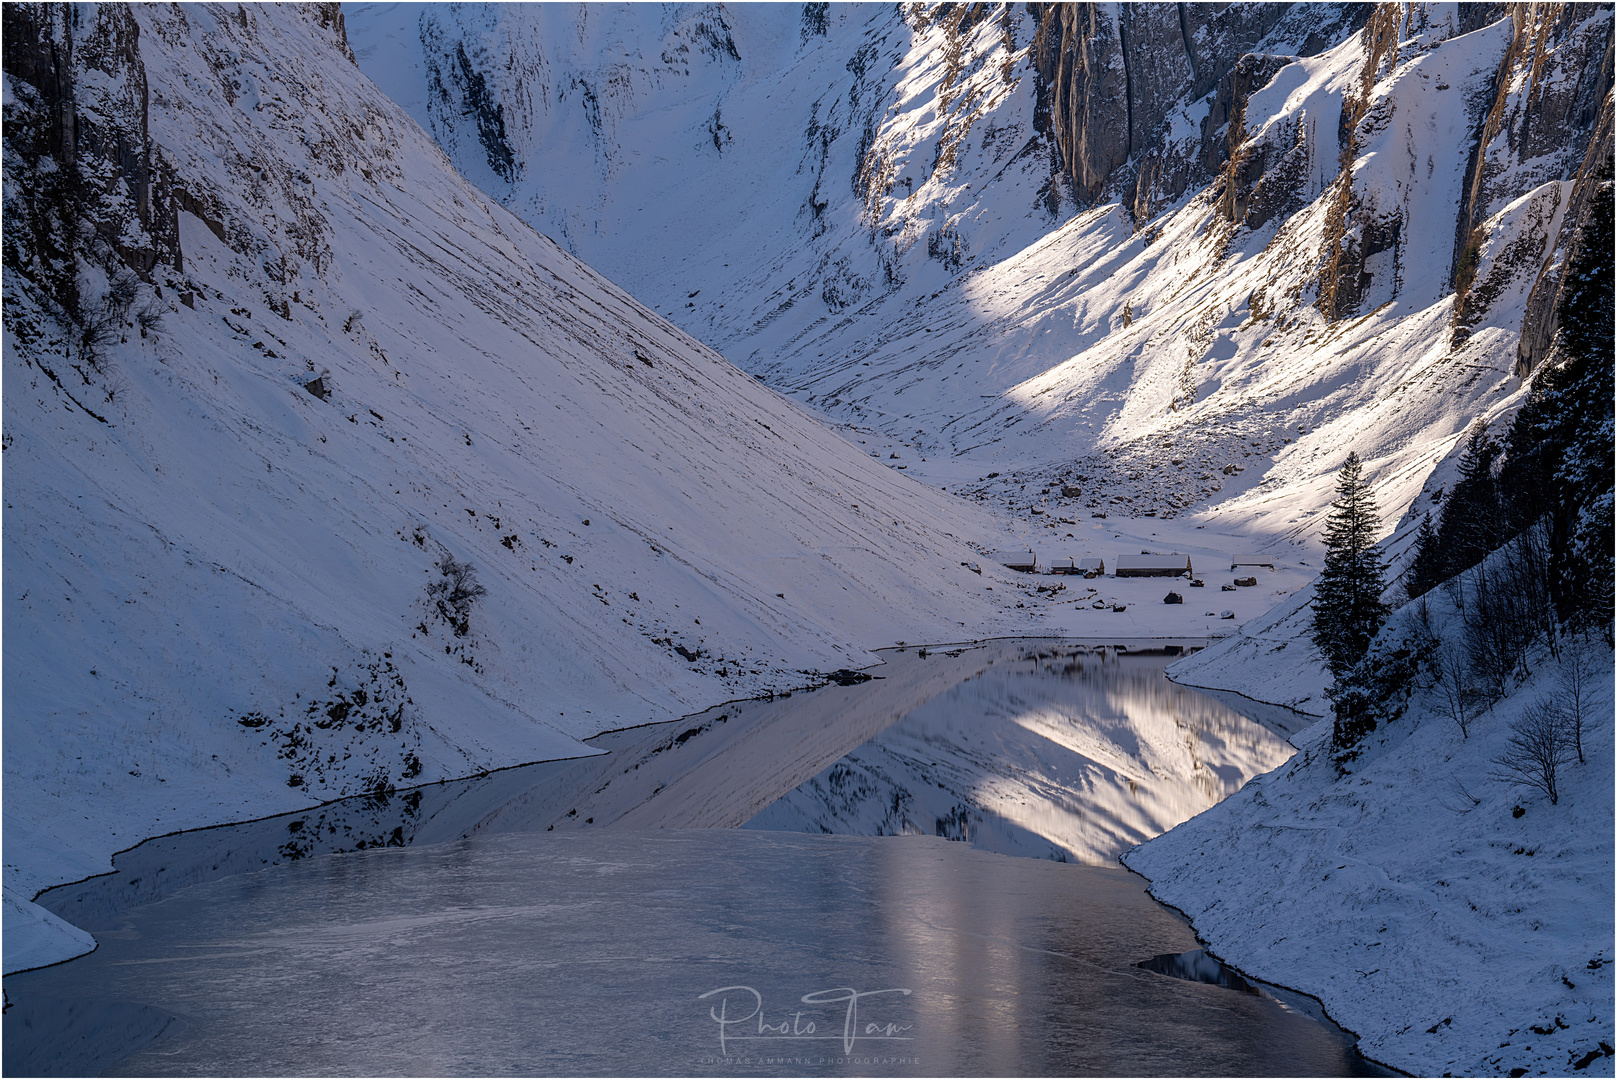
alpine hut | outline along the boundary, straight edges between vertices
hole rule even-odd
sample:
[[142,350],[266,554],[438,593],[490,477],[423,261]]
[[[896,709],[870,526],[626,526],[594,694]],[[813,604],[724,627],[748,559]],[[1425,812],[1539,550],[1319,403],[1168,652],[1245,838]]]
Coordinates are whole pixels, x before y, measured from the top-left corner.
[[1025,573],[1035,573],[1037,569],[1037,555],[1031,550],[1023,552],[997,552],[993,557],[995,561],[1012,570]]
[[1116,577],[1172,577],[1193,574],[1191,560],[1187,554],[1170,554],[1162,555],[1143,554],[1136,556],[1120,556],[1115,563]]

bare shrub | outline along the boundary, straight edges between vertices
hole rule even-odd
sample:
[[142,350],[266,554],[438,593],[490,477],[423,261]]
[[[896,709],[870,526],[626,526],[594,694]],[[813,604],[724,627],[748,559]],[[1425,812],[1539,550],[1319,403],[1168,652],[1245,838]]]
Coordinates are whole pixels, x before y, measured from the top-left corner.
[[452,555],[446,554],[436,564],[442,576],[440,580],[428,584],[425,588],[428,597],[434,602],[437,612],[454,630],[456,636],[465,636],[469,631],[469,616],[472,605],[487,592],[486,588],[477,582],[473,564],[456,560]]
[[1565,716],[1553,701],[1541,700],[1527,707],[1518,721],[1513,725],[1505,753],[1493,760],[1495,770],[1488,775],[1490,779],[1513,785],[1536,788],[1549,796],[1553,805],[1558,802],[1558,780],[1561,769],[1572,761],[1573,753]]
[[1478,695],[1471,682],[1469,659],[1462,650],[1451,645],[1437,652],[1433,661],[1441,709],[1459,728],[1463,738],[1468,738],[1470,724],[1475,718],[1479,703]]
[[1450,797],[1439,800],[1445,808],[1458,815],[1462,815],[1472,812],[1483,800],[1471,794],[1460,779],[1455,776],[1449,777]]
[[1499,570],[1500,586],[1512,597],[1511,610],[1519,623],[1513,632],[1525,642],[1541,634],[1548,635],[1551,641],[1555,640],[1557,625],[1550,587],[1550,563],[1551,541],[1548,517],[1541,517],[1530,524],[1503,546],[1504,555]]
[[1538,636],[1555,630],[1548,578],[1548,547],[1543,521],[1530,526],[1503,546],[1497,554],[1463,574],[1469,595],[1464,610],[1465,638],[1472,673],[1477,677],[1490,702],[1502,699],[1515,678],[1526,675],[1528,647]]
[[83,309],[79,329],[80,355],[83,361],[98,372],[101,367],[101,353],[104,348],[120,340],[126,327],[130,311],[138,294],[139,280],[133,273],[125,268],[120,267],[108,274],[108,288],[95,302]]
[[1560,688],[1554,700],[1565,720],[1567,732],[1580,764],[1585,762],[1582,743],[1584,733],[1596,719],[1593,699],[1596,689],[1603,682],[1609,682],[1609,675],[1598,661],[1591,642],[1580,638],[1571,638],[1563,647],[1560,659]]
[[163,328],[164,309],[155,296],[149,296],[132,312],[142,337],[146,337],[149,333],[160,332]]

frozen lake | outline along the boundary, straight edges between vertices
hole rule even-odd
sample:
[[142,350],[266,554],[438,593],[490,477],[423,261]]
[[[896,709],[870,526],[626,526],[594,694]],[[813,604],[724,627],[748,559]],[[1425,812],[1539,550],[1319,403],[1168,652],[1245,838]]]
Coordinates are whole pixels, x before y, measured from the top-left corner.
[[541,765],[234,826],[156,839],[117,857],[118,873],[48,893],[39,902],[97,935],[98,951],[70,963],[6,978],[6,1073],[233,1074],[915,1075],[966,1074],[1343,1075],[1367,1071],[1348,1037],[1284,991],[1258,992],[1199,954],[1192,932],[1113,862],[1116,852],[1208,806],[1290,752],[1272,731],[1162,678],[1164,660],[1046,642],[997,642],[979,647],[891,655],[878,681],[726,706],[689,719],[600,736],[603,756]]

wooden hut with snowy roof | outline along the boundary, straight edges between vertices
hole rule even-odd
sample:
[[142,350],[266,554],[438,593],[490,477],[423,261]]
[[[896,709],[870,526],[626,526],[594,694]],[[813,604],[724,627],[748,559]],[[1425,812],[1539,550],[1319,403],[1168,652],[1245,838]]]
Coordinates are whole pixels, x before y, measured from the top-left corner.
[[993,557],[994,561],[1012,570],[1025,573],[1035,573],[1037,569],[1037,556],[1031,549],[1024,552],[998,552]]
[[1115,562],[1115,573],[1117,577],[1173,577],[1183,575],[1189,576],[1193,573],[1190,556],[1182,554],[1142,554],[1137,556],[1120,556]]

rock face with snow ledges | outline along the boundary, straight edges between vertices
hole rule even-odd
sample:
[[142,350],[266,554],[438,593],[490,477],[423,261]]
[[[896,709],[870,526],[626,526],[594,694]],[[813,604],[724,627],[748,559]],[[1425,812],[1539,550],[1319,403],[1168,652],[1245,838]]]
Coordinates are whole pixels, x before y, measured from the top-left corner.
[[635,301],[466,183],[430,139],[353,65],[339,8],[6,6],[5,564],[6,884],[24,899],[46,884],[104,870],[110,853],[147,835],[585,750],[575,737],[806,681],[805,672],[864,665],[871,646],[1019,625],[960,564],[999,533],[981,513],[889,470]]

